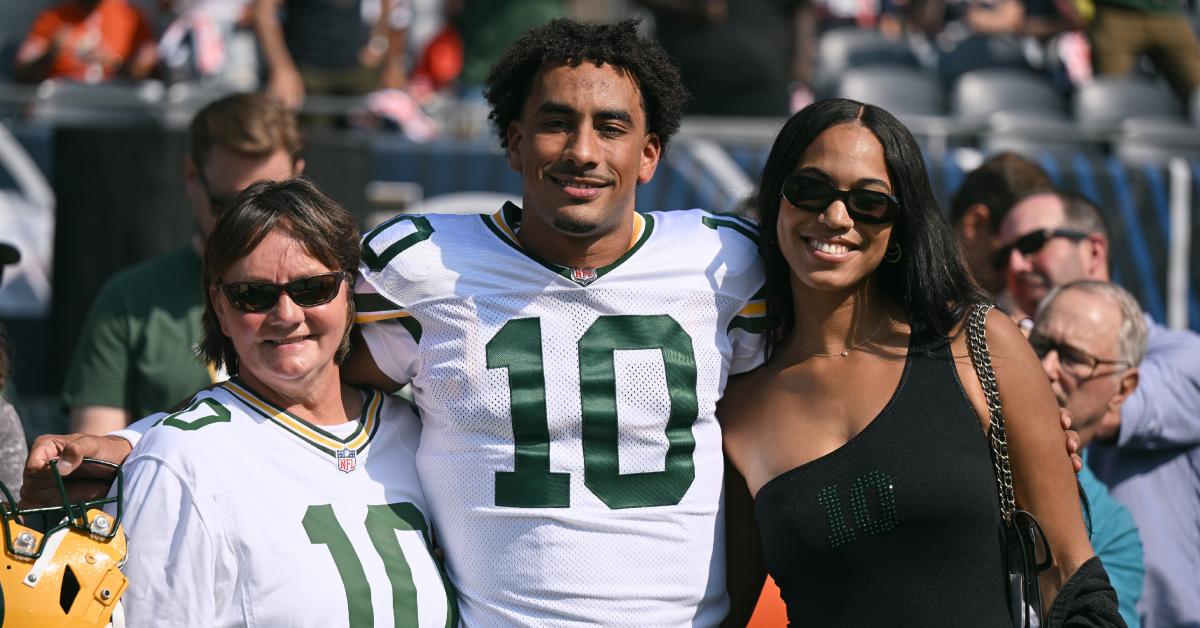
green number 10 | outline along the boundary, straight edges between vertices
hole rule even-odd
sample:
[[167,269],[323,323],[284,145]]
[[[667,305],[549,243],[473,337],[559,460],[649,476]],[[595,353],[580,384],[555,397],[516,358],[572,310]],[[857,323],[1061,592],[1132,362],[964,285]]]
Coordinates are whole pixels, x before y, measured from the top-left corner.
[[[404,555],[396,534],[397,530],[419,532],[428,547],[430,541],[425,519],[412,503],[405,503],[368,505],[364,524],[373,546],[382,560],[392,591],[394,623],[397,627],[418,625],[417,594],[409,564]],[[353,545],[338,521],[331,504],[309,506],[302,522],[311,543],[327,546],[344,586],[348,610],[348,624],[353,627],[367,627],[375,625],[369,582]],[[457,625],[457,608],[451,585],[444,581],[448,596],[448,613],[446,627]]]
[[[581,337],[578,344],[585,486],[612,509],[678,504],[696,477],[692,455],[696,444],[691,429],[699,413],[696,390],[697,371],[691,338],[676,320],[666,315],[644,316],[601,316]],[[540,318],[522,318],[507,322],[486,345],[487,368],[508,370],[514,437],[514,472],[496,472],[496,505],[513,507],[568,507],[570,503],[570,474],[550,471],[550,452]],[[619,423],[617,413],[615,351],[660,349],[664,365],[670,409],[664,428],[668,445],[664,471],[622,474],[619,469]]]

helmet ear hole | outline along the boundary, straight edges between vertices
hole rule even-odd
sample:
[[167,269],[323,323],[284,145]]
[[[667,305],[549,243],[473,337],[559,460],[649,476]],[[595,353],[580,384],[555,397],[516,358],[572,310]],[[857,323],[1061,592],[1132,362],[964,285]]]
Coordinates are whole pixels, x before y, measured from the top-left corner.
[[71,566],[67,565],[64,570],[62,585],[60,592],[60,598],[59,602],[63,612],[69,614],[70,610],[78,595],[81,587],[78,579]]

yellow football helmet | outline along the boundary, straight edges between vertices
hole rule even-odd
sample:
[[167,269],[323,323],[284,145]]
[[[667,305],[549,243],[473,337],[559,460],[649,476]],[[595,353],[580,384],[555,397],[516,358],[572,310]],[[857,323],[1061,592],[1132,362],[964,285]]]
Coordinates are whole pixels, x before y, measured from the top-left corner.
[[[57,482],[63,506],[19,510],[9,489],[0,482],[0,525],[3,529],[4,551],[0,563],[0,628],[35,628],[124,626],[119,600],[127,585],[127,580],[120,570],[126,559],[126,539],[120,525],[123,489],[123,478],[118,466],[104,461],[85,459],[85,463],[100,464],[116,469],[116,491],[111,498],[71,502],[54,460],[49,464]],[[43,533],[25,525],[37,517],[50,524]],[[111,503],[116,505],[115,515],[109,515],[98,508]]]

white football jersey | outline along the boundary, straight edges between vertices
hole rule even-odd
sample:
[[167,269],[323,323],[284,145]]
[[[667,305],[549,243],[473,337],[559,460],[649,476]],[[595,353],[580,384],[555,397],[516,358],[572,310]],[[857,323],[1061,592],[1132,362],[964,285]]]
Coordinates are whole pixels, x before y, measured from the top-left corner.
[[129,559],[124,571],[131,582],[123,599],[128,626],[294,626],[331,627],[412,626],[445,628],[457,624],[455,598],[430,552],[432,531],[413,459],[421,425],[405,401],[366,390],[362,418],[342,425],[318,427],[272,405],[236,379],[199,392],[182,411],[163,417],[140,439],[124,466],[125,497],[124,522],[129,544]]
[[515,625],[714,626],[725,616],[724,531],[719,515],[723,473],[721,434],[713,412],[729,374],[749,370],[762,362],[763,279],[752,222],[696,210],[638,215],[630,251],[611,266],[595,269],[568,269],[530,255],[517,241],[521,209],[510,204],[493,216],[400,215],[364,237],[362,279],[356,289],[357,318],[376,364],[396,382],[411,382],[424,427],[416,462],[467,626]]

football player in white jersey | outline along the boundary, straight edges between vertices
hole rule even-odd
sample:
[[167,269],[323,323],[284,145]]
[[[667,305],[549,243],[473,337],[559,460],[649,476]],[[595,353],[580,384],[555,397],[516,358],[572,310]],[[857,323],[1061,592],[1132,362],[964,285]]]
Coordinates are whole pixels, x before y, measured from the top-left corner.
[[304,179],[252,184],[219,219],[204,253],[203,285],[207,287],[202,350],[206,359],[233,374],[232,380],[201,391],[174,413],[157,418],[126,460],[125,523],[131,551],[124,571],[132,583],[124,599],[129,626],[414,626],[443,628],[457,624],[455,601],[432,555],[432,526],[413,460],[422,428],[404,400],[341,382],[339,363],[348,350],[353,305],[348,284],[359,261],[358,231],[353,217]]
[[399,216],[365,236],[361,277],[355,291],[364,348],[352,359],[357,377],[389,390],[411,381],[424,426],[417,463],[467,625],[714,626],[726,616],[724,529],[720,514],[724,465],[714,407],[730,374],[750,370],[761,362],[762,278],[754,224],[735,217],[692,211],[636,213],[635,188],[651,179],[678,121],[684,92],[675,68],[658,46],[638,39],[634,21],[594,26],[561,19],[527,33],[507,50],[490,74],[486,93],[509,163],[523,178],[522,208],[509,203],[491,216]]

